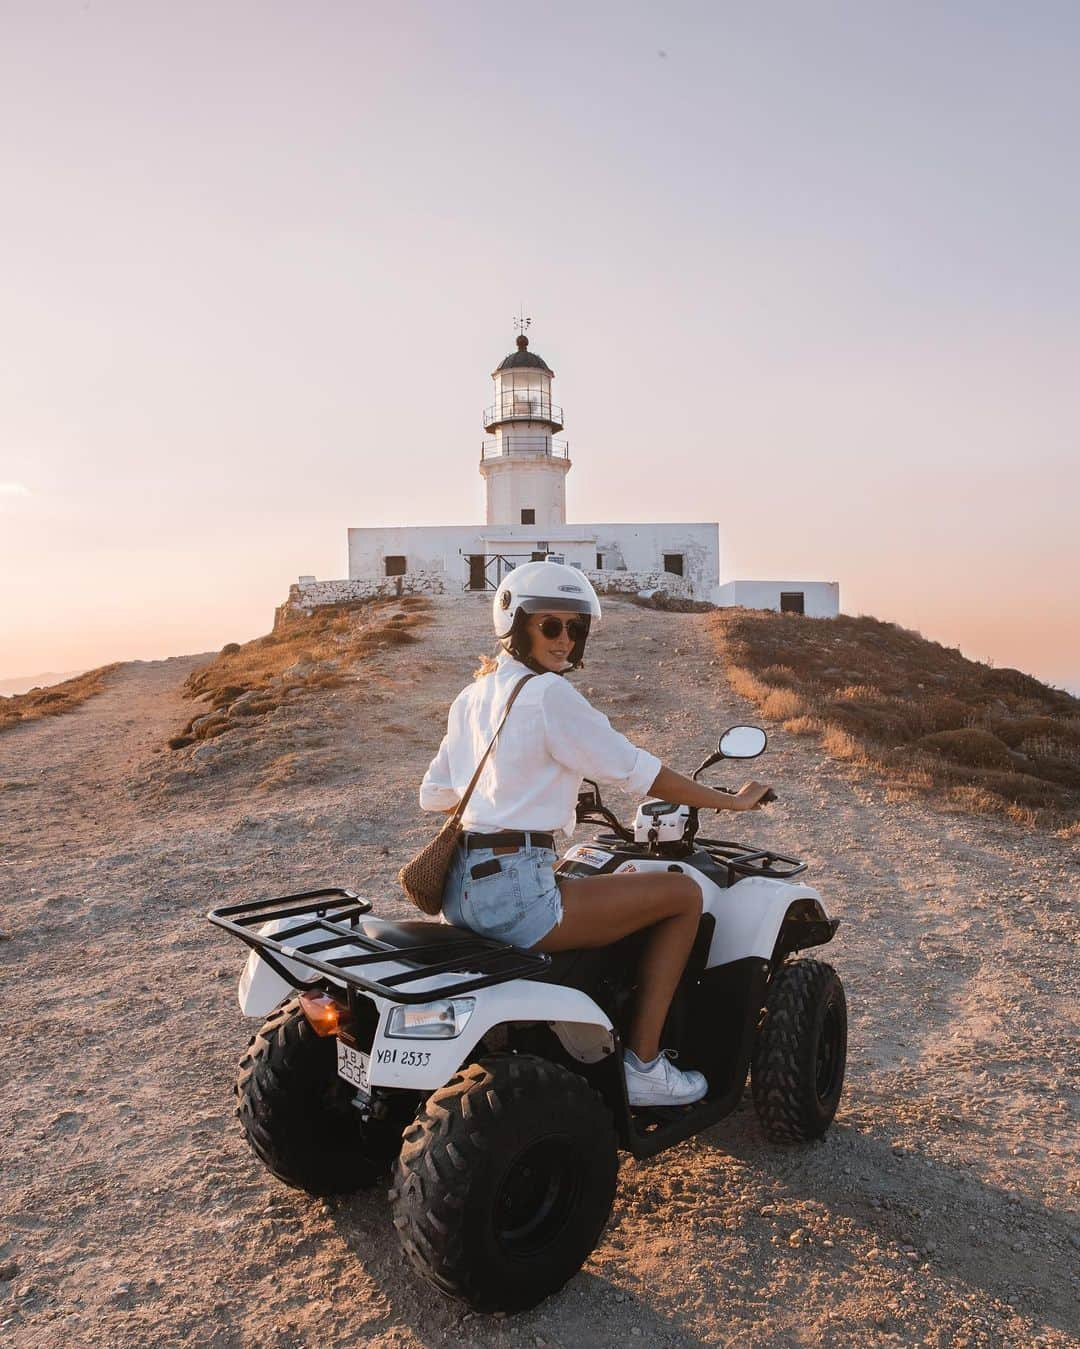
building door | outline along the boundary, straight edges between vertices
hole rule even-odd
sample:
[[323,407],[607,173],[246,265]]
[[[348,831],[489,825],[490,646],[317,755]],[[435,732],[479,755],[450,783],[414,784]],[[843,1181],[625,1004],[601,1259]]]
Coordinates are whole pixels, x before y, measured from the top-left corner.
[[469,590],[483,590],[487,589],[485,564],[487,560],[485,555],[468,555],[469,575],[468,586]]
[[780,592],[780,612],[804,615],[804,592]]
[[684,572],[683,567],[683,554],[664,554],[664,561],[663,568],[665,572],[683,577]]

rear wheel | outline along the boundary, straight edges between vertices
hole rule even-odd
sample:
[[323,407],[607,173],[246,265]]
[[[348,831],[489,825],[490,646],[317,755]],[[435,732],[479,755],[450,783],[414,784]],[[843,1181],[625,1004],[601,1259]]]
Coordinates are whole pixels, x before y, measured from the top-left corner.
[[390,1195],[399,1237],[412,1263],[429,1283],[483,1311],[518,1311],[532,1306],[563,1286],[591,1253],[609,1216],[617,1178],[617,1145],[611,1117],[599,1095],[577,1074],[536,1056],[503,1054],[469,1065],[431,1096],[406,1132]]
[[834,1118],[842,1091],[846,1064],[847,1022],[846,998],[839,976],[829,964],[808,958],[783,965],[772,979],[766,998],[765,1019],[758,1036],[752,1062],[752,1091],[756,1111],[768,1137],[775,1142],[807,1141],[823,1136]]
[[399,1146],[401,1125],[368,1122],[352,1103],[356,1091],[337,1076],[335,1039],[316,1036],[294,997],[275,1010],[252,1039],[241,1060],[236,1081],[237,1114],[248,1143],[272,1173],[287,1184],[316,1195],[348,1193],[373,1183],[388,1167]]

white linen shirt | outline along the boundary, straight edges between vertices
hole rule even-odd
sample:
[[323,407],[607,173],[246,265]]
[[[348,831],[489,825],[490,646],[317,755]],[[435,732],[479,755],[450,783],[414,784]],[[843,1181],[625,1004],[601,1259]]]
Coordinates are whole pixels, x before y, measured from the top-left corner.
[[[525,830],[574,832],[577,797],[583,776],[620,787],[645,797],[662,766],[659,758],[632,745],[565,677],[547,672],[528,681],[518,695],[461,819],[464,829],[474,832]],[[502,652],[495,670],[464,688],[450,708],[447,732],[420,788],[420,807],[427,811],[445,811],[456,807],[493,735],[516,682],[531,671],[526,666]]]

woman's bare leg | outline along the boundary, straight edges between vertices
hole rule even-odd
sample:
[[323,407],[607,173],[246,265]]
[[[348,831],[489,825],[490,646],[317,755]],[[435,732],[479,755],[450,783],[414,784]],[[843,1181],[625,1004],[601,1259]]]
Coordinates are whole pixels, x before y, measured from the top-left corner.
[[550,952],[608,945],[636,931],[650,928],[640,967],[638,995],[627,1044],[644,1063],[653,1060],[659,1052],[659,1039],[670,1004],[693,944],[701,915],[701,891],[692,879],[681,873],[655,872],[635,875],[569,879],[561,882],[563,921],[538,943],[535,949]]

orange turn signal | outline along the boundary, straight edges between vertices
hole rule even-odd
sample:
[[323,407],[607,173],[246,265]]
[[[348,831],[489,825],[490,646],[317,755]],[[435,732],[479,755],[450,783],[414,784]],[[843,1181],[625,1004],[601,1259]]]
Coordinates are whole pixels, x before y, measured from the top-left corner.
[[347,1019],[348,1009],[329,995],[320,991],[304,991],[299,998],[300,1006],[307,1020],[317,1035],[325,1037],[335,1035],[343,1022]]

